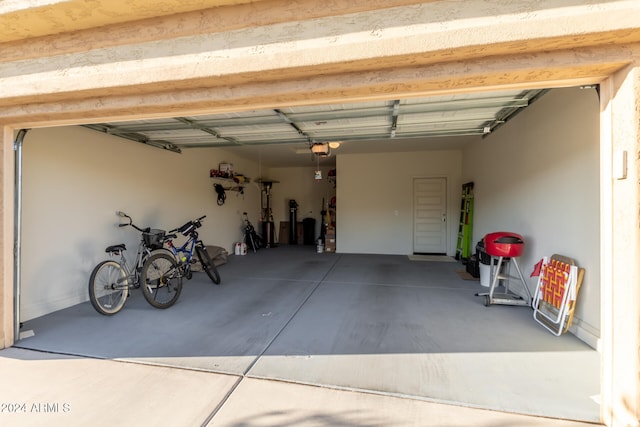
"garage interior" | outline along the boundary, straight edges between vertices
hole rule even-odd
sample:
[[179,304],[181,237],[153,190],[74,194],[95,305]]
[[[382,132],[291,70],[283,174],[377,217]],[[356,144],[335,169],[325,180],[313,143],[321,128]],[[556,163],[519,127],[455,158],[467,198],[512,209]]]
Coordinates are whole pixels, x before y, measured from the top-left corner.
[[[597,235],[584,236],[583,229],[598,220],[597,176],[598,114],[597,90],[594,86],[439,97],[402,103],[396,101],[321,107],[249,113],[94,124],[30,130],[24,140],[23,251],[21,302],[21,339],[15,347],[54,353],[129,361],[373,393],[556,418],[599,422],[600,357],[597,350],[599,314]],[[485,290],[477,280],[464,280],[459,273],[466,267],[455,259],[461,183],[476,181],[474,244],[486,233],[505,228],[524,233],[527,250],[521,261],[527,277],[538,258],[558,252],[573,255],[587,271],[572,332],[557,339],[533,321],[530,308],[485,305],[475,294]],[[206,213],[201,235],[206,244],[223,246],[232,256],[221,268],[222,286],[213,286],[198,274],[187,284],[177,305],[167,310],[155,310],[135,291],[122,312],[111,318],[98,315],[87,301],[86,284],[92,268],[105,256],[102,248],[117,241],[136,248],[137,235],[117,227],[116,209],[128,212],[138,224],[167,229]],[[316,246],[282,243],[240,256],[233,255],[234,245],[243,238],[243,211],[259,223],[263,200],[261,181],[273,181],[274,222],[287,222],[289,200],[296,198],[302,214],[318,216],[325,200],[336,194],[336,253],[318,253]],[[447,261],[410,261],[414,252],[410,206],[413,181],[446,177]],[[541,194],[550,202],[546,184],[569,189],[578,182],[596,198],[562,195],[561,199],[583,211],[582,224],[539,205]],[[249,178],[240,191],[230,190],[224,205],[218,205],[210,172],[224,162]],[[516,159],[546,151],[552,146],[561,161],[521,173],[522,165]],[[70,256],[62,261],[39,242],[41,232],[66,243]],[[342,141],[329,157],[312,155],[310,148],[317,141]],[[535,180],[512,189],[500,189],[505,173],[513,181]],[[393,205],[402,186],[410,200]],[[393,230],[395,217],[410,231]],[[562,377],[548,367],[563,365]],[[487,170],[485,162],[499,163],[500,167]],[[336,181],[329,180],[328,170],[336,169]],[[59,190],[74,182],[72,194]],[[50,271],[46,283],[39,278],[43,270]],[[323,169],[322,181],[314,177],[317,168]],[[402,104],[410,110],[404,123]],[[271,130],[260,140],[261,127]]]
[[[0,8],[2,56],[0,74],[3,89],[0,99],[3,234],[0,302],[2,355],[18,353],[62,360],[65,354],[8,348],[16,344],[57,348],[46,337],[83,335],[59,321],[87,305],[86,280],[95,264],[104,258],[104,246],[118,241],[136,246],[136,234],[117,227],[116,210],[125,210],[140,224],[169,229],[195,216],[207,214],[201,234],[206,243],[231,248],[242,237],[244,211],[256,225],[261,221],[264,177],[274,181],[271,198],[275,226],[288,221],[288,200],[299,201],[298,218],[318,218],[335,195],[336,253],[316,253],[313,246],[284,245],[231,259],[221,270],[225,287],[225,267],[232,287],[243,289],[233,274],[236,261],[257,263],[247,268],[268,271],[279,254],[307,255],[311,267],[324,257],[339,258],[321,283],[295,313],[276,335],[261,341],[267,352],[250,351],[260,369],[269,351],[297,354],[287,327],[317,316],[313,303],[351,277],[334,274],[353,263],[352,257],[369,257],[386,267],[378,272],[394,287],[387,270],[432,271],[434,262],[407,261],[408,254],[424,251],[415,247],[415,187],[422,182],[438,182],[445,193],[445,246],[434,252],[455,254],[461,185],[474,181],[473,245],[488,231],[511,230],[525,236],[526,248],[519,262],[531,287],[530,269],[541,257],[557,252],[574,257],[586,271],[571,332],[552,343],[576,342],[601,360],[598,369],[584,368],[600,383],[599,396],[591,395],[588,406],[600,401],[598,421],[614,427],[639,424],[638,341],[638,173],[640,46],[636,1],[532,2],[358,0],[323,3],[301,0],[293,10],[287,0],[94,0],[11,2]],[[311,131],[326,126],[321,119],[311,122],[300,148],[285,150],[286,144],[240,144],[238,139],[221,139],[237,145],[184,148],[177,154],[170,145],[154,145],[161,137],[139,143],[87,126],[114,126],[134,122],[192,119],[204,116],[245,115],[253,111],[274,113],[291,133],[297,130],[285,121],[294,110],[355,103],[386,103],[386,121],[403,102],[433,97],[540,88],[551,90],[487,136],[412,138],[413,143],[379,146],[402,141],[386,130],[384,141],[346,140],[325,159],[308,155]],[[224,390],[232,395],[216,416],[244,406],[237,392],[261,383],[283,389],[294,383],[257,379],[259,374],[283,377],[276,367],[269,371],[236,369],[257,377],[231,376],[239,387]],[[239,190],[228,189],[224,205],[217,204],[214,183],[236,186],[209,175],[223,163],[252,179]],[[17,156],[16,132],[28,128],[24,144],[23,216],[15,216],[14,160]],[[501,317],[511,312],[537,327],[522,307],[485,307],[465,292],[469,310]],[[352,300],[354,323],[373,333],[403,320],[382,316],[378,325]],[[4,370],[16,368],[25,397],[42,382],[26,380],[35,364],[3,364]],[[164,373],[162,366],[78,357],[78,361],[142,368]],[[481,286],[458,276],[459,263],[449,262],[455,283],[442,280],[444,287]],[[384,354],[372,344],[388,342],[373,335],[361,351]],[[423,362],[438,351],[407,346]],[[333,378],[297,378],[326,386],[316,390],[331,390]],[[329,354],[330,338],[304,349]],[[362,280],[352,289],[379,289],[379,280]],[[405,326],[430,321],[420,313],[405,318]],[[304,164],[270,164],[270,155]],[[21,235],[20,266],[12,264]],[[121,315],[136,308],[135,294]],[[501,384],[486,382],[484,396]],[[398,285],[398,291],[406,296],[412,286]],[[176,376],[199,371],[174,369]],[[142,387],[123,387],[137,396]],[[352,350],[341,341],[336,352]],[[426,277],[416,289],[433,285]],[[270,312],[251,304],[261,316]],[[204,372],[210,378],[228,375]],[[416,334],[429,338],[418,325]],[[325,178],[338,171],[333,183]],[[350,313],[340,313],[347,324]]]

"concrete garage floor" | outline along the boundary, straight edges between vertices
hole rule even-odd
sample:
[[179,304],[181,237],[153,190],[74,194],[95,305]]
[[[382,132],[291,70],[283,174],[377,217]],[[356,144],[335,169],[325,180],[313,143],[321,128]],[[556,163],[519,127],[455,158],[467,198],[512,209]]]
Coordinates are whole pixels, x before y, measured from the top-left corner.
[[[544,419],[537,416],[592,422],[599,420],[599,354],[570,334],[556,338],[532,320],[532,311],[526,307],[486,306],[474,293],[484,290],[477,281],[465,281],[455,272],[464,268],[460,263],[411,261],[405,256],[338,254],[317,254],[314,247],[280,247],[232,257],[220,270],[223,284],[215,286],[201,273],[186,283],[178,304],[166,310],[157,310],[148,305],[139,291],[134,291],[123,311],[112,317],[99,316],[88,302],[26,322],[21,330],[35,333],[0,353],[0,369],[4,379],[13,376],[28,395],[41,381],[43,389],[55,390],[50,375],[38,375],[31,383],[20,378],[32,376],[44,365],[76,364],[100,375],[115,371],[107,386],[116,389],[107,400],[91,399],[93,407],[102,415],[101,405],[112,405],[114,398],[139,402],[129,419],[126,414],[103,416],[105,424],[136,425],[136,416],[159,417],[160,425],[201,425],[242,426],[275,425],[348,425],[357,426],[408,425],[581,425],[573,422]],[[70,380],[78,391],[89,387],[80,367]],[[179,414],[162,416],[155,406],[161,403]],[[2,391],[2,401],[17,397]],[[165,422],[183,412],[178,422]],[[145,396],[160,394],[151,403]]]

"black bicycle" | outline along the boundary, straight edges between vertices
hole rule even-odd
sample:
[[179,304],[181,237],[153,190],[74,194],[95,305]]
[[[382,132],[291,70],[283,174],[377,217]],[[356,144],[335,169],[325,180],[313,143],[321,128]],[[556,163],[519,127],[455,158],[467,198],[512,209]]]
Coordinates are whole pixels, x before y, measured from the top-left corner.
[[[220,284],[221,280],[219,273],[197,231],[202,225],[202,220],[207,216],[202,216],[168,232],[161,239],[169,250],[152,254],[146,261],[142,270],[141,284],[143,294],[149,303],[158,308],[165,308],[174,304],[180,293],[182,286],[182,278],[191,279],[193,272],[192,267],[199,261],[203,270],[215,285]],[[187,237],[187,241],[180,247],[174,246],[173,241],[177,236],[176,231]],[[197,260],[193,257],[195,252]]]

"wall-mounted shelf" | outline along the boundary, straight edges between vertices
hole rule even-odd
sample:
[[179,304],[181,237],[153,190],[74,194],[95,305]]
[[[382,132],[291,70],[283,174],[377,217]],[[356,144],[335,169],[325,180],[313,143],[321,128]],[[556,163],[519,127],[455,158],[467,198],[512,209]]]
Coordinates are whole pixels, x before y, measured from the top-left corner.
[[[227,171],[223,171],[215,169],[210,169],[210,177],[215,181],[214,186],[217,184],[223,185],[224,191],[237,191],[243,193],[245,185],[250,182],[250,178],[243,175]],[[220,183],[233,183],[237,185],[226,186]]]
[[[236,191],[243,194],[245,185],[248,181],[246,181],[239,183],[234,180],[230,178],[218,178],[216,177],[213,185],[216,186],[216,184],[222,185],[223,189],[226,191]],[[226,185],[222,183],[233,183],[236,185]]]

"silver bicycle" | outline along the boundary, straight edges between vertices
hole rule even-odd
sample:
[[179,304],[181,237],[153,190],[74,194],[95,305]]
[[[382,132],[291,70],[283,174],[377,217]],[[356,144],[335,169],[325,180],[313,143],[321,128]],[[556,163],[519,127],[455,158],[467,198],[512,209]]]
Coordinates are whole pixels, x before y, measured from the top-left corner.
[[[161,294],[155,294],[153,303],[146,298],[152,306],[159,308],[168,308],[176,302],[181,292],[182,286],[182,277],[178,275],[166,276],[164,273],[175,268],[176,262],[172,252],[163,248],[165,230],[146,228],[141,228],[133,224],[131,217],[118,210],[117,215],[128,220],[128,222],[119,224],[119,227],[131,226],[142,234],[133,266],[129,265],[124,254],[126,247],[124,243],[109,246],[104,250],[109,254],[110,259],[100,262],[92,271],[89,282],[89,293],[91,304],[98,313],[109,316],[117,313],[123,308],[131,288],[138,289],[141,285],[141,279],[143,275],[149,280],[158,275],[163,276],[163,285]],[[171,259],[161,265],[154,265],[153,272],[144,275],[145,262],[153,253],[169,253],[174,261],[172,266]],[[148,263],[146,268],[151,268]]]

